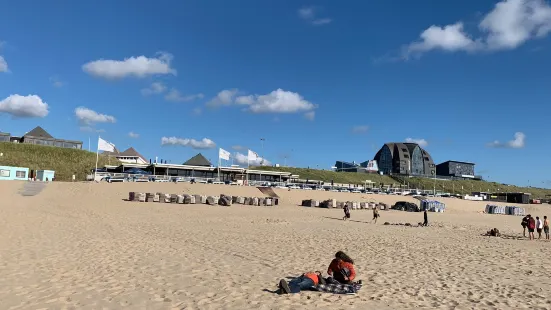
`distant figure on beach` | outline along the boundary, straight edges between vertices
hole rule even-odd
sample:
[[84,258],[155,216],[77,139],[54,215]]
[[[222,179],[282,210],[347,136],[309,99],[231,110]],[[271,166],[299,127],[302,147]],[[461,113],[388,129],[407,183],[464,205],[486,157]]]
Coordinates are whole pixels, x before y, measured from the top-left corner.
[[548,240],[550,239],[549,234],[549,221],[547,217],[548,216],[544,216],[543,227],[544,233],[545,231],[546,239]]
[[538,239],[541,239],[541,236],[543,228],[543,221],[538,217],[536,217],[536,227],[538,234]]
[[316,286],[322,281],[324,282],[323,278],[320,272],[316,271],[317,272],[308,272],[298,277],[293,279],[288,283],[285,279],[281,279],[279,283],[279,294],[291,294],[298,293],[304,290],[310,289]]
[[350,215],[350,211],[348,205],[349,204],[345,204],[343,209],[344,211],[345,217],[344,215],[343,220],[349,219],[351,217]]
[[534,235],[534,231],[536,226],[535,219],[530,215],[528,215],[529,219],[528,220],[528,226],[529,238],[530,240],[534,240],[535,239]]
[[342,284],[349,284],[355,279],[356,275],[353,259],[343,252],[339,251],[335,254],[335,258],[331,262],[328,268],[327,272],[330,277],[326,281],[331,284],[334,280]]
[[529,221],[529,215],[527,215],[522,219],[521,224],[522,228],[523,226],[523,236],[526,237],[526,231]]
[[428,215],[427,210],[424,210],[424,219],[423,226],[428,226]]
[[375,206],[373,210],[373,217],[372,222],[373,220],[375,224],[377,223],[377,219],[380,217],[377,207]]

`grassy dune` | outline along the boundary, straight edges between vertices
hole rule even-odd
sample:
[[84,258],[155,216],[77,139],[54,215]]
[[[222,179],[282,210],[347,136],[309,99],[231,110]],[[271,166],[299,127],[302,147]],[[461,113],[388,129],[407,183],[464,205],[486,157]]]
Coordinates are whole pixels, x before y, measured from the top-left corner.
[[409,185],[409,188],[432,190],[435,186],[437,191],[461,194],[469,194],[474,191],[505,192],[524,192],[531,193],[533,198],[546,198],[546,195],[551,195],[551,190],[547,189],[530,187],[522,187],[510,185],[504,185],[499,183],[483,181],[465,180],[452,181],[448,180],[438,180],[423,178],[391,177],[384,175],[340,172],[304,168],[284,167],[255,167],[254,169],[273,171],[285,171],[299,175],[301,179],[321,180],[327,182],[332,180],[336,183],[353,184],[362,184],[366,180],[370,180],[378,184],[392,185],[397,186],[400,184],[405,185]]
[[[5,142],[0,142],[0,153],[4,153],[0,158],[0,165],[22,167],[26,167],[32,170],[51,170],[55,171],[56,180],[63,181],[70,181],[74,173],[76,176],[77,180],[85,180],[87,174],[89,174],[91,169],[95,167],[96,157],[96,153],[90,152],[83,150],[70,149],[47,146],[42,146],[27,144],[21,144]],[[108,157],[100,155],[99,168],[108,163]],[[116,159],[110,158],[110,164],[119,164]]]

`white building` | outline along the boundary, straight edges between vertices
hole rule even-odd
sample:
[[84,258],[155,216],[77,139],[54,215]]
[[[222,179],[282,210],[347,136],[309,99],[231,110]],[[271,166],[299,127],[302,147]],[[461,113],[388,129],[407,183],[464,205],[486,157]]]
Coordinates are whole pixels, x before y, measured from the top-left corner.
[[123,163],[138,164],[146,164],[149,162],[132,147],[131,147],[126,150],[122,152],[120,152],[116,149],[115,148],[115,152],[103,152],[102,154],[114,157]]

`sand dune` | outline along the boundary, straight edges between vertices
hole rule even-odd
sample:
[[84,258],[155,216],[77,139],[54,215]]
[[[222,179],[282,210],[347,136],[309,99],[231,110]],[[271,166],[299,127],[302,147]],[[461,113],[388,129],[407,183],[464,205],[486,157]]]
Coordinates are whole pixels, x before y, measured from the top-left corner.
[[[342,222],[342,211],[299,207],[300,200],[310,198],[336,198],[342,200],[375,200],[390,203],[400,200],[414,200],[402,197],[307,191],[279,191],[283,204],[277,207],[183,205],[152,203],[136,203],[124,201],[130,191],[179,193],[261,195],[255,188],[206,185],[147,183],[103,184],[51,183],[36,197],[22,197],[17,192],[23,183],[7,182],[0,184],[0,290],[1,309],[308,309],[317,307],[336,309],[403,309],[419,307],[445,309],[551,309],[551,295],[547,289],[551,283],[551,242],[516,240],[521,234],[519,217],[480,214],[486,204],[452,199],[441,199],[448,207],[446,214],[430,214],[431,228],[413,228],[381,225],[384,221],[417,223],[422,220],[422,214],[383,210],[379,224],[369,224],[372,212],[352,210],[352,221]],[[280,278],[315,270],[325,271],[336,250],[346,250],[356,261],[359,277],[365,284],[358,295],[344,296],[313,292],[282,296],[271,293]],[[511,238],[488,238],[479,235],[495,226]],[[547,205],[527,207],[530,214],[542,216],[550,210]]]

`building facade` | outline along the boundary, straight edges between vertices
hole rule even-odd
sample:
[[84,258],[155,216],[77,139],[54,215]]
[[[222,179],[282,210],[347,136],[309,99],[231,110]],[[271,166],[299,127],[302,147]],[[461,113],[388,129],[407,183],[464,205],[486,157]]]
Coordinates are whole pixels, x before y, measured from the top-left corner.
[[388,175],[393,174],[427,176],[434,176],[436,172],[435,166],[431,156],[428,152],[415,143],[386,143],[376,154],[374,158],[378,164],[379,171]]
[[467,178],[475,178],[475,165],[474,163],[455,161],[447,161],[437,165],[436,169],[437,175],[444,176],[458,177]]
[[148,162],[146,158],[139,153],[132,147],[131,147],[126,150],[122,152],[120,152],[115,148],[115,152],[102,152],[103,155],[111,156],[116,158],[118,160],[123,163],[136,164],[147,164]]
[[0,166],[0,180],[28,180],[29,174],[29,168],[18,167],[6,166]]
[[58,147],[65,148],[82,149],[82,141],[78,141],[59,139],[53,137],[42,128],[38,126],[21,137],[14,137],[9,134],[5,133],[0,133],[0,142],[6,142],[23,143],[39,145]]

